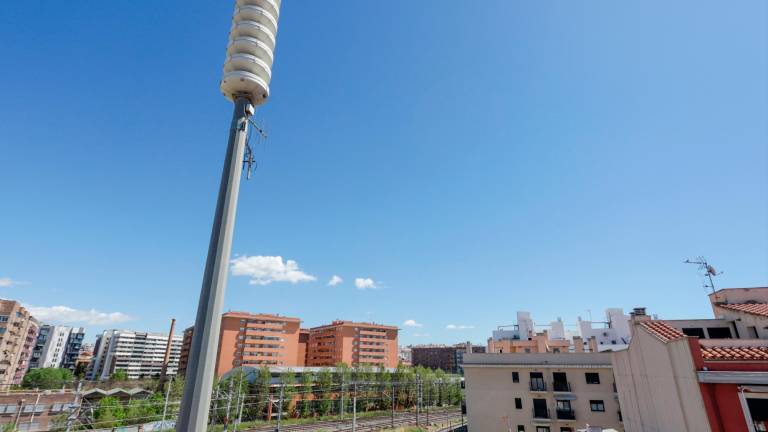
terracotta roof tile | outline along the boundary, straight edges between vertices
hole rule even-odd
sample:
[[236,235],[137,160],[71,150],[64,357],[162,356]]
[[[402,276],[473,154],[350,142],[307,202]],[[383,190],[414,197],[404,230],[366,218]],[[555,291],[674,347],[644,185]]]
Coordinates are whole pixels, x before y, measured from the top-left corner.
[[683,338],[686,336],[681,331],[673,327],[662,321],[643,321],[641,324],[647,331],[665,343],[675,340]]
[[722,304],[718,305],[719,307],[752,314],[761,316],[768,317],[768,303],[759,303],[749,304],[743,303],[741,304]]
[[701,347],[702,356],[704,360],[751,360],[768,361],[768,347],[764,347]]

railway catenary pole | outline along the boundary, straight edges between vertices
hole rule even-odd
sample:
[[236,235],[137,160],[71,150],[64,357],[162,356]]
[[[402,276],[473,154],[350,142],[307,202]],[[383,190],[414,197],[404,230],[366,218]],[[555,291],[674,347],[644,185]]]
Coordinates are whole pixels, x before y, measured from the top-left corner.
[[210,240],[188,360],[185,387],[176,428],[180,432],[203,432],[207,429],[214,377],[222,309],[226,284],[245,148],[247,143],[249,120],[258,105],[265,103],[268,98],[281,0],[238,0],[232,20],[223,76],[219,87],[225,97],[234,103],[234,107]]

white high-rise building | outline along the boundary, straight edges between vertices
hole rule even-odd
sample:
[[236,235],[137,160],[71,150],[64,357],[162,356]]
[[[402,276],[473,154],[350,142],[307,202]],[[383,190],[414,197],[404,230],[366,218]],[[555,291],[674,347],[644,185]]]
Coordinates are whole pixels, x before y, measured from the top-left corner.
[[[109,330],[103,332],[97,339],[92,359],[88,369],[87,378],[93,380],[106,380],[118,369],[125,371],[130,379],[159,376],[162,370],[168,335],[159,333],[153,333],[122,330]],[[167,375],[174,376],[177,372],[183,337],[174,335],[172,341]]]
[[[606,321],[598,323],[590,321],[583,321],[579,316],[578,321],[579,330],[584,342],[586,348],[590,351],[595,351],[599,352],[611,350],[619,350],[628,348],[631,335],[629,325],[630,316],[624,314],[622,308],[609,308],[605,310],[606,317]],[[594,346],[590,346],[590,339],[594,337]],[[598,324],[599,326],[593,328],[593,324]]]

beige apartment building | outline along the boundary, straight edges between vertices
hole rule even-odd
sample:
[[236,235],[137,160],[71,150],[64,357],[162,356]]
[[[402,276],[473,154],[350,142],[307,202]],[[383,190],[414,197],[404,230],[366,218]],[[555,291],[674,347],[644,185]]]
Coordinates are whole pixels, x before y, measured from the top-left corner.
[[623,431],[622,419],[611,366],[610,353],[569,353],[495,354],[466,354],[464,358],[465,390],[469,429],[473,431],[494,432],[573,432],[588,426]]
[[27,369],[31,354],[36,342],[39,324],[19,302],[8,300],[0,300],[0,390],[6,390],[12,385],[20,384]]
[[309,339],[307,349],[307,366],[333,366],[342,362],[353,366],[360,365],[381,366],[394,369],[398,363],[398,327],[378,324],[337,320],[327,325],[311,328],[309,332]]

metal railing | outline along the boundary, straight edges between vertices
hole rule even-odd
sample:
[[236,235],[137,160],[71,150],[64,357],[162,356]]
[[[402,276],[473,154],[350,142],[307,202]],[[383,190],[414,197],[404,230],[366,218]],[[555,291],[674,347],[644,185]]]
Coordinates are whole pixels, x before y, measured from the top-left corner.
[[554,381],[553,384],[553,391],[558,392],[571,392],[571,387],[569,382],[565,381]]
[[547,389],[546,382],[540,381],[530,381],[529,386],[530,390],[533,391],[546,391]]
[[558,419],[567,420],[575,420],[575,413],[573,409],[557,409],[556,411],[556,415]]
[[533,408],[532,410],[534,419],[550,419],[550,413],[548,408]]

